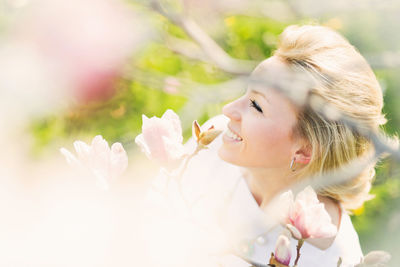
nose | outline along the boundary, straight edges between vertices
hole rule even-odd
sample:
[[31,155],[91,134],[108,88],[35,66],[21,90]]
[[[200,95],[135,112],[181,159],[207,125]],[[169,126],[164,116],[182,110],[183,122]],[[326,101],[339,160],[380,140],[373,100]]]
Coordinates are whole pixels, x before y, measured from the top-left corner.
[[241,99],[238,99],[225,105],[222,110],[223,114],[232,120],[238,121],[241,120],[241,115],[239,107],[239,100]]

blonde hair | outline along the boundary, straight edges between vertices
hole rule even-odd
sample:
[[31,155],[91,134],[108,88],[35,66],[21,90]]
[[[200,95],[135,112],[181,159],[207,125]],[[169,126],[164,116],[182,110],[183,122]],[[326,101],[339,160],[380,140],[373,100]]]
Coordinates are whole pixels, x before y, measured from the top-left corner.
[[[300,69],[310,74],[315,83],[310,92],[311,94],[320,97],[336,109],[365,126],[375,130],[387,121],[382,113],[383,101],[382,91],[378,82],[368,63],[352,45],[338,33],[326,27],[306,25],[306,26],[288,26],[281,35],[278,48],[274,55],[281,59],[294,69]],[[368,139],[353,131],[347,126],[337,121],[327,119],[316,113],[311,107],[306,107],[298,113],[298,121],[295,132],[305,139],[310,143],[312,154],[310,162],[301,171],[301,177],[319,174],[338,168],[361,156],[373,151],[373,145]],[[350,210],[358,208],[367,200],[371,198],[369,191],[371,187],[371,182],[375,175],[374,163],[356,177],[346,183],[327,187],[320,191],[319,194],[330,197],[340,202],[345,209]]]

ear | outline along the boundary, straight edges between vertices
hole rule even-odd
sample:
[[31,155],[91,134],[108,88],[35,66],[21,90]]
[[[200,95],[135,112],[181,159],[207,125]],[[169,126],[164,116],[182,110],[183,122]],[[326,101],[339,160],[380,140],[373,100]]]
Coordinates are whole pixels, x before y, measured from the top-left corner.
[[311,158],[311,150],[312,150],[310,145],[305,145],[296,151],[294,157],[295,157],[295,161],[296,163],[307,164],[310,162]]

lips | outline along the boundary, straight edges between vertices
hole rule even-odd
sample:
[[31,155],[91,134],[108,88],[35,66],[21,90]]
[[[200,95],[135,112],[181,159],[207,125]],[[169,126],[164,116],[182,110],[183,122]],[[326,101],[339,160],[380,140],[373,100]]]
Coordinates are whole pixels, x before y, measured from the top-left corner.
[[233,131],[228,127],[225,133],[225,137],[226,136],[231,139],[237,141],[241,141],[243,140],[238,134]]

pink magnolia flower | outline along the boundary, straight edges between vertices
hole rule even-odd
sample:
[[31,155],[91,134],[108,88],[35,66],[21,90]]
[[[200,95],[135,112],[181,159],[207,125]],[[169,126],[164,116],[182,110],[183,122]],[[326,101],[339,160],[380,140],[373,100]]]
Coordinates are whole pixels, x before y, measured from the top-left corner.
[[83,167],[91,171],[97,179],[98,185],[105,189],[108,189],[108,182],[119,176],[126,170],[128,163],[127,155],[122,145],[118,142],[113,144],[110,148],[107,142],[101,135],[98,135],[93,138],[91,145],[89,145],[82,141],[75,141],[74,145],[77,156],[76,158],[71,152],[64,148],[60,148],[60,152],[65,156],[67,161],[70,165]]
[[176,113],[169,109],[159,118],[155,117],[149,118],[144,115],[142,116],[143,122],[142,129],[142,133],[136,137],[135,141],[141,148],[148,158],[155,161],[161,165],[166,166],[174,163],[184,155],[184,151],[182,131],[180,119]]
[[324,204],[319,202],[316,192],[309,186],[297,195],[295,200],[293,200],[293,193],[289,191],[281,195],[280,199],[282,203],[286,203],[284,214],[285,214],[284,223],[289,225],[288,228],[292,233],[293,237],[297,239],[318,238],[326,238],[334,236],[337,232],[337,228],[331,221],[331,217],[324,208]]
[[290,242],[289,238],[285,235],[280,235],[278,238],[275,249],[275,255],[274,253],[275,260],[284,265],[288,266],[290,262],[291,258],[291,251]]

